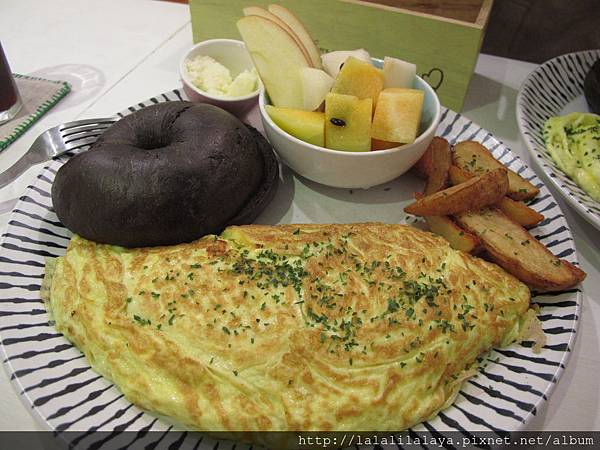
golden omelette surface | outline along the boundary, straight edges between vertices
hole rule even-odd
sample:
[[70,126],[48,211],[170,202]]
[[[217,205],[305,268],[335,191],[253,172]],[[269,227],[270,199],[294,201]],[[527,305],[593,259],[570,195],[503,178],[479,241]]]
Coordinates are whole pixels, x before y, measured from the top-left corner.
[[58,258],[52,280],[49,304],[58,329],[84,352],[93,368],[116,383],[129,400],[146,409],[168,415],[187,426],[201,430],[400,430],[424,420],[450,405],[478,355],[492,347],[507,345],[519,338],[529,311],[530,293],[526,286],[497,266],[450,248],[444,239],[408,226],[369,223],[345,225],[230,226],[220,237],[208,236],[191,243],[168,247],[129,249],[94,243],[74,236],[64,257]]

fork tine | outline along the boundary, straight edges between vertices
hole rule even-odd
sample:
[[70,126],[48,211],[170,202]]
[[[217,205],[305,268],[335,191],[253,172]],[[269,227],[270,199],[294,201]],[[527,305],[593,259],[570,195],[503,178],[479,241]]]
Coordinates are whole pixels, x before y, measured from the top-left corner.
[[54,157],[60,156],[68,152],[82,148],[93,144],[102,133],[111,125],[120,119],[117,117],[102,118],[79,120],[62,124],[45,132],[47,145],[46,148],[50,148],[49,156]]
[[113,122],[108,123],[81,126],[73,128],[69,128],[64,130],[61,130],[61,134],[66,143],[70,141],[66,138],[79,134],[97,130],[104,130],[111,126]]
[[58,129],[64,148],[53,156],[61,155],[68,151],[75,150],[93,144],[102,133],[109,127],[119,119],[117,118],[88,119],[70,122],[60,125]]
[[96,134],[88,135],[87,137],[75,140],[69,143],[65,143],[65,147],[64,150],[56,154],[55,156],[61,155],[68,151],[70,151],[93,144],[102,133],[98,133]]
[[78,145],[80,143],[77,141],[85,141],[90,137],[94,137],[94,141],[98,139],[97,138],[103,134],[104,130],[99,130],[95,132],[88,132],[84,134],[79,136],[75,136],[68,139],[63,140],[63,143],[66,148],[73,148],[74,145]]
[[82,126],[97,124],[111,124],[117,121],[119,119],[115,117],[116,118],[107,118],[87,119],[69,122],[58,126],[61,133],[66,130]]
[[94,143],[97,139],[110,125],[119,120],[118,116],[109,118],[91,119],[80,120],[61,124],[47,130],[36,138],[26,153],[12,166],[0,174],[0,188],[12,182],[33,165],[64,154],[73,155],[72,151],[88,146]]

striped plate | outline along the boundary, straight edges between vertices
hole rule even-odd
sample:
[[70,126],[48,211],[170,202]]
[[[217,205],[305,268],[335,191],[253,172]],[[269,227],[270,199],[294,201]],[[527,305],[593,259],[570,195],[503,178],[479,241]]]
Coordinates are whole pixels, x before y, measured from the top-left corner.
[[593,199],[570,178],[558,168],[546,149],[542,133],[545,122],[551,117],[574,112],[590,112],[583,93],[583,87],[585,76],[595,61],[600,60],[600,49],[571,53],[551,59],[535,69],[522,84],[517,99],[517,119],[520,131],[528,149],[547,180],[551,182],[570,205],[596,228],[600,229],[600,203]]
[[[52,208],[50,192],[52,182],[58,169],[70,156],[48,163],[16,206],[1,241],[0,272],[0,326],[4,367],[24,402],[48,428],[60,434],[67,430],[85,432],[72,441],[79,448],[87,448],[100,439],[92,433],[96,430],[115,430],[106,439],[113,439],[123,430],[146,431],[150,430],[163,431],[171,430],[171,424],[130,404],[115,386],[92,370],[83,355],[49,324],[45,307],[39,296],[39,290],[44,271],[45,258],[63,255],[71,234],[58,220]],[[469,438],[471,432],[480,431],[497,432],[519,430],[540,408],[552,391],[568,360],[577,328],[581,297],[579,288],[551,295],[535,295],[532,301],[540,307],[539,317],[549,340],[542,353],[534,354],[531,349],[532,341],[484,354],[481,368],[477,376],[465,383],[454,405],[434,418],[415,427],[414,431],[442,433],[456,429]],[[482,142],[505,164],[541,188],[540,196],[531,203],[547,217],[532,233],[556,254],[577,265],[574,243],[561,210],[545,186],[513,153],[488,132],[457,113],[445,110],[437,133],[453,142],[470,139]],[[164,448],[171,444],[177,449],[199,436],[174,433],[167,434],[143,433],[134,434],[133,439],[143,439],[138,444],[150,445],[154,439],[163,439]],[[120,113],[125,115],[152,103],[181,99],[180,91],[174,90]],[[387,185],[383,191],[407,190],[407,200],[417,186],[410,186],[412,176],[407,176],[399,183]],[[355,204],[362,194],[357,191],[350,201],[352,191],[334,190],[337,196],[349,196],[339,203],[349,208],[368,207]],[[401,211],[402,205],[394,202],[394,208],[389,208],[389,202],[380,202],[381,218],[390,209]],[[214,442],[205,437],[199,448],[214,448]],[[222,443],[229,449],[232,443]]]

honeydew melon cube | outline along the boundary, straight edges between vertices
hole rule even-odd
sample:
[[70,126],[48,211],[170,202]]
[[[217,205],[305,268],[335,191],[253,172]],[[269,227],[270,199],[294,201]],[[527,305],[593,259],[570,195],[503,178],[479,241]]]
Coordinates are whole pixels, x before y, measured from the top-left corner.
[[322,55],[321,58],[324,70],[331,76],[335,78],[338,74],[345,61],[351,56],[371,64],[371,58],[368,52],[364,49],[358,49],[356,50],[347,51],[343,50],[330,52]]
[[413,88],[416,77],[416,65],[396,58],[386,56],[384,59],[383,69],[384,79],[384,88]]
[[330,91],[335,80],[324,71],[319,69],[305,67],[300,69],[300,77],[302,89],[303,101],[303,109],[307,111],[313,111],[318,109],[322,104],[326,96]]
[[322,147],[325,147],[325,129],[324,125],[325,117],[324,113],[277,107],[270,105],[265,106],[267,112],[275,124],[287,133],[305,142]]

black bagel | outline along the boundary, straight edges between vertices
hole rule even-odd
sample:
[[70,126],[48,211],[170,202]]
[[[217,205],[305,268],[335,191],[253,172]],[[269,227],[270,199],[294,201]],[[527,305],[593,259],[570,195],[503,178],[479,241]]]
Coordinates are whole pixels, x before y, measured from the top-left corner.
[[207,234],[219,232],[228,225],[249,223],[259,214],[273,197],[278,182],[278,164],[270,144],[253,128],[244,124],[231,114],[215,106],[185,102],[166,102],[144,108],[122,119],[107,129],[89,151],[76,155],[58,170],[52,188],[53,206],[60,221],[73,232],[93,241],[129,247],[171,245],[191,241]]

